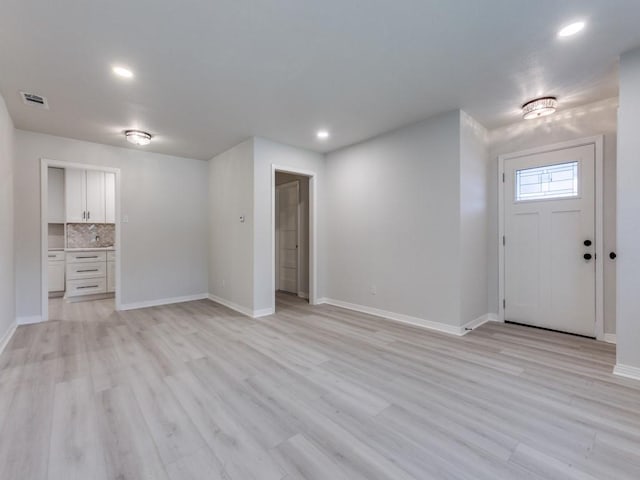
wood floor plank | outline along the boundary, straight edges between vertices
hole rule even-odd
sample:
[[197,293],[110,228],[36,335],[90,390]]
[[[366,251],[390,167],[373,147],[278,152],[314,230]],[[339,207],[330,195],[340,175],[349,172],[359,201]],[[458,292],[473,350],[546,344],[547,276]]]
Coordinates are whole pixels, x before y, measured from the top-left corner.
[[489,323],[460,338],[326,305],[312,307],[294,295],[277,295],[277,314],[256,321],[208,300],[115,313],[112,300],[72,303],[57,298],[50,301],[51,322],[19,327],[0,358],[0,479],[32,480],[103,479],[116,480],[312,480],[328,478],[358,480],[600,479],[633,480],[640,478],[640,382],[614,376],[615,345],[516,325]]

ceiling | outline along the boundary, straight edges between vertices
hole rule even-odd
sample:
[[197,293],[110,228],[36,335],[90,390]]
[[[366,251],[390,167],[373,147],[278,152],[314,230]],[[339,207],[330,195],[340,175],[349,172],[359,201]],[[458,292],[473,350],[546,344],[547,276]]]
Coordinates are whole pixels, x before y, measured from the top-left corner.
[[[619,53],[640,45],[640,2],[636,0],[367,0],[131,0],[89,1],[67,0],[2,0],[0,23],[0,89],[17,128],[126,147],[122,132],[130,127],[147,130],[156,137],[147,150],[205,160],[253,135],[322,152],[334,150],[441,112],[461,108],[489,128],[520,120],[519,105],[537,95],[557,95],[562,109],[617,95],[617,65]],[[50,110],[41,110],[23,104],[19,96],[20,89],[47,96]],[[555,35],[559,27],[576,19],[585,19],[588,27],[575,37],[560,39]],[[111,66],[126,65],[135,72],[135,79],[125,80],[112,75]],[[332,134],[326,142],[315,139],[317,129],[326,127]]]

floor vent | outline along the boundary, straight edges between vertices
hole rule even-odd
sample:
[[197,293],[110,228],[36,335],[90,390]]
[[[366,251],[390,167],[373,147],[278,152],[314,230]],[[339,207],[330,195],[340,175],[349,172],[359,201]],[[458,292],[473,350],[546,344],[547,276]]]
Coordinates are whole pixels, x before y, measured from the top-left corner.
[[48,100],[44,97],[33,93],[23,92],[21,90],[20,94],[24,103],[38,108],[45,109],[49,109]]

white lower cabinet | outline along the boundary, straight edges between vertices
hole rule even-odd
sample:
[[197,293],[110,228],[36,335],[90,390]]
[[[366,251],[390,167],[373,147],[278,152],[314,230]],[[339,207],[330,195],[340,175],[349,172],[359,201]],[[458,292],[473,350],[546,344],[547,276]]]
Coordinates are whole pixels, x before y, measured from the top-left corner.
[[115,277],[115,261],[108,261],[106,265],[107,265],[107,292],[110,293],[115,292],[115,284],[116,286]]
[[48,251],[48,292],[63,292],[65,289],[65,259],[64,252],[60,251]]
[[66,285],[66,297],[73,297],[85,295],[98,294],[107,293],[106,284],[106,277],[100,278],[93,278],[77,280],[67,280]]
[[66,297],[75,297],[87,295],[110,293],[115,291],[115,252],[95,251],[74,251],[72,252],[66,252]]

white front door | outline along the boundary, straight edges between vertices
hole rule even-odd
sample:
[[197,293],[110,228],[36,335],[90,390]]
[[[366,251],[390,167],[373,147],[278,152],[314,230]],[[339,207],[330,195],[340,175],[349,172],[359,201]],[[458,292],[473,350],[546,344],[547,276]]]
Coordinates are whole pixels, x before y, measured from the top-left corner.
[[588,336],[595,337],[595,149],[593,144],[504,160],[505,284],[505,320]]
[[298,294],[298,215],[299,193],[299,182],[296,181],[277,186],[277,242],[278,276],[277,287],[279,290]]

